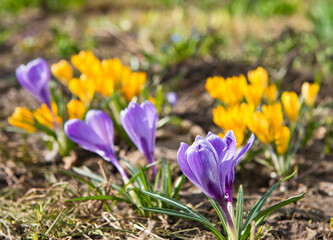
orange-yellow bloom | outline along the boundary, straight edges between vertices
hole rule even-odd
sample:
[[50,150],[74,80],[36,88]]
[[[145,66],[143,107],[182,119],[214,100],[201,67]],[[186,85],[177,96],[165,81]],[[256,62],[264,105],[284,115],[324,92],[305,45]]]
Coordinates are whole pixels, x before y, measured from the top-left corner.
[[68,86],[68,82],[72,79],[73,75],[73,69],[69,62],[65,60],[62,60],[57,63],[52,64],[51,66],[51,70],[52,74],[63,84]]
[[295,92],[286,92],[286,91],[282,93],[281,99],[283,106],[284,109],[289,119],[293,122],[295,122],[298,116],[299,108],[298,96],[297,95]]
[[82,101],[74,99],[72,99],[67,105],[68,115],[69,113],[69,119],[75,119],[73,118],[83,119],[85,111],[86,111],[85,103]]
[[57,105],[53,102],[51,104],[53,115],[49,109],[46,104],[42,104],[41,107],[33,112],[33,115],[37,121],[39,123],[51,129],[54,129],[54,119],[53,114],[54,114],[56,119],[55,119],[59,126],[62,122],[62,118],[56,114],[58,114],[58,109]]
[[36,130],[34,123],[35,124],[34,120],[33,115],[27,108],[22,107],[17,107],[11,117],[8,118],[9,123],[14,126],[25,130],[30,133],[35,132]]
[[122,92],[125,96],[127,100],[127,101],[131,101],[132,98],[140,93],[146,81],[146,79],[147,77],[145,72],[134,72],[126,79],[124,79],[124,83],[121,89]]
[[282,155],[285,153],[288,147],[290,139],[290,131],[288,127],[284,126],[282,126],[276,134],[275,139],[275,143],[277,148],[277,152]]
[[268,74],[266,70],[262,67],[260,65],[257,69],[248,72],[248,78],[251,83],[251,84],[258,85],[263,86],[261,87],[265,89],[268,85]]
[[305,82],[302,86],[302,95],[307,106],[313,106],[320,88],[319,84],[316,83],[312,84]]
[[243,103],[239,105],[235,105],[225,108],[221,105],[214,109],[213,110],[213,120],[215,124],[226,131],[233,130],[237,140],[237,144],[241,145],[243,143],[246,127],[253,113],[255,108],[253,104]]
[[95,85],[93,80],[85,75],[83,74],[81,74],[80,78],[76,78],[72,79],[69,83],[69,87],[70,91],[79,97],[81,101],[86,102],[84,103],[89,104],[92,100],[94,96],[95,89]]
[[269,103],[271,103],[275,101],[276,101],[278,95],[278,91],[276,85],[274,84],[270,84],[265,90],[265,94],[267,98]]
[[246,97],[247,102],[256,105],[254,106],[258,106],[260,104],[263,94],[264,90],[261,85],[257,85],[251,84],[246,88],[245,98]]
[[216,98],[225,103],[228,105],[231,105],[238,104],[243,100],[245,92],[247,87],[247,83],[246,79],[244,75],[240,75],[239,77],[235,76],[225,79],[224,78],[219,76],[211,78],[208,78],[205,86],[210,95],[214,98]]

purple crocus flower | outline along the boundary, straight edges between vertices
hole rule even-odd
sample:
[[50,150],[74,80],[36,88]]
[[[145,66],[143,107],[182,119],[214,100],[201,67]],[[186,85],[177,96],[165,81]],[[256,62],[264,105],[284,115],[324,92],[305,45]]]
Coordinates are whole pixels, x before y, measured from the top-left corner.
[[94,152],[98,154],[104,159],[111,162],[117,169],[121,175],[125,183],[129,181],[126,173],[120,164],[115,154],[113,137],[114,135],[113,123],[109,116],[104,112],[100,110],[91,110],[86,113],[85,122],[81,120],[77,119],[71,119],[65,123],[64,128],[66,135],[73,141],[78,144],[83,148],[89,151]]
[[[156,131],[158,118],[158,114],[155,106],[149,101],[146,101],[140,105],[136,103],[132,102],[129,103],[128,107],[121,111],[120,116],[121,123],[124,129],[132,141],[137,147],[140,151],[147,159],[150,164],[154,162],[154,155]],[[155,177],[157,173],[155,166],[153,166],[152,170]]]
[[174,106],[176,103],[178,99],[177,98],[177,94],[174,92],[172,91],[168,93],[167,96],[167,100],[171,106]]
[[20,84],[28,91],[41,103],[45,103],[52,112],[51,105],[51,96],[49,86],[50,76],[50,72],[49,67],[46,61],[42,58],[38,58],[25,65],[20,65],[16,70],[16,76]]
[[232,130],[229,130],[223,139],[216,135],[210,132],[206,138],[199,136],[197,136],[194,143],[190,147],[186,143],[182,143],[178,151],[177,157],[179,165],[183,173],[199,188],[208,196],[218,202],[226,217],[229,226],[233,227],[232,219],[228,211],[225,199],[232,202],[232,189],[235,176],[235,167],[238,163],[243,155],[248,151],[254,140],[254,135],[252,134],[248,144],[242,149],[240,153],[236,156],[237,151],[236,146],[236,140]]

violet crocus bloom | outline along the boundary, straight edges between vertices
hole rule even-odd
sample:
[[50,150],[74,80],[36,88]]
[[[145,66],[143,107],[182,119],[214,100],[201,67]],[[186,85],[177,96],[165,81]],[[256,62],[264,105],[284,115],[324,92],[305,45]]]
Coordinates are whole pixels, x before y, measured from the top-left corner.
[[177,103],[178,97],[177,99],[177,94],[174,92],[172,91],[168,93],[167,96],[167,100],[170,105],[173,106]]
[[[154,162],[154,155],[156,132],[158,118],[158,114],[155,106],[149,101],[146,101],[140,105],[136,103],[132,102],[129,103],[128,107],[121,111],[120,116],[121,123],[124,129],[132,141],[137,147],[140,151],[147,159],[150,164]],[[153,166],[152,170],[155,177],[157,173],[155,166]]]
[[235,175],[235,167],[243,156],[251,146],[254,140],[254,135],[252,134],[248,144],[243,148],[237,156],[236,140],[233,131],[229,130],[223,139],[216,135],[210,132],[206,138],[199,136],[197,136],[194,143],[190,147],[186,143],[182,143],[178,151],[177,157],[179,165],[183,173],[199,188],[208,196],[218,202],[226,217],[229,226],[233,227],[232,219],[228,211],[227,205],[225,200],[232,201],[232,191]]
[[83,148],[89,151],[94,152],[98,154],[104,159],[111,162],[117,169],[121,175],[125,183],[129,181],[126,173],[120,164],[116,156],[114,148],[114,130],[112,121],[108,115],[104,112],[100,110],[91,110],[86,113],[85,122],[81,120],[77,119],[73,119],[69,120],[65,123],[64,128],[66,135],[73,141],[78,144]]
[[50,72],[49,67],[46,61],[42,58],[38,58],[25,65],[20,65],[16,70],[16,76],[20,84],[28,91],[41,103],[45,103],[52,112],[51,105],[51,96],[49,86],[50,76]]

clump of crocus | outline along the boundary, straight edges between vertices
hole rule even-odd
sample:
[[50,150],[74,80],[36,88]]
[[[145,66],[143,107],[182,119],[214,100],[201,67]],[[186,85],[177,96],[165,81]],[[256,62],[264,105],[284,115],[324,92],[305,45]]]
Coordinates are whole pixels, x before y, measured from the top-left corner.
[[236,140],[232,130],[229,130],[223,139],[212,133],[208,133],[206,138],[197,135],[194,143],[190,146],[185,143],[181,143],[177,157],[179,165],[182,171],[188,179],[205,193],[220,218],[225,235],[218,231],[210,221],[198,212],[182,203],[176,200],[157,193],[149,191],[143,191],[146,195],[160,200],[170,205],[179,210],[169,210],[164,208],[144,207],[143,209],[149,211],[193,220],[199,222],[209,229],[219,240],[229,240],[248,239],[251,234],[251,239],[259,239],[262,228],[256,234],[256,229],[270,213],[286,205],[296,201],[304,197],[304,193],[298,196],[292,197],[285,200],[263,210],[261,210],[270,194],[284,181],[293,176],[294,173],[277,183],[261,197],[248,213],[244,222],[243,210],[244,198],[242,185],[240,185],[237,196],[237,202],[235,206],[235,212],[233,205],[233,189],[235,178],[235,168],[241,159],[250,149],[255,139],[254,135],[252,134],[247,144],[237,153]]
[[[146,101],[140,105],[136,103],[132,102],[129,103],[128,107],[121,111],[120,116],[121,123],[124,129],[132,141],[137,147],[140,151],[147,159],[150,164],[154,162],[155,141],[158,116],[156,108],[150,101]],[[155,166],[153,166],[152,169],[155,177],[157,173]]]
[[178,151],[177,157],[179,165],[183,173],[199,188],[208,196],[215,200],[220,206],[227,220],[229,235],[235,239],[237,235],[233,220],[234,218],[233,211],[228,211],[227,201],[230,210],[232,206],[232,194],[235,175],[235,166],[240,162],[241,158],[249,149],[255,139],[253,134],[249,141],[239,154],[237,156],[236,139],[232,131],[227,132],[223,140],[217,135],[209,133],[206,138],[197,136],[194,143],[189,147],[186,143],[182,143]]
[[104,112],[100,110],[89,110],[86,115],[85,121],[78,119],[71,119],[66,122],[64,127],[66,135],[73,141],[78,144],[83,148],[89,151],[94,152],[98,154],[104,159],[112,163],[117,169],[121,175],[125,184],[128,182],[128,178],[126,172],[120,164],[116,156],[114,148],[114,139],[113,141],[114,134],[113,123],[109,116]]
[[[208,78],[206,84],[206,89],[212,97],[217,99],[217,106],[213,111],[213,119],[214,123],[226,132],[232,128],[236,136],[237,143],[241,146],[245,137],[249,135],[249,130],[255,134],[263,144],[262,148],[269,151],[273,164],[271,163],[279,175],[285,175],[290,173],[291,169],[291,161],[298,148],[300,139],[303,139],[303,145],[307,140],[307,136],[311,136],[313,131],[312,116],[312,107],[319,89],[319,84],[314,84],[304,83],[302,87],[302,99],[294,92],[285,91],[280,94],[274,82],[269,84],[269,77],[267,72],[262,66],[256,69],[247,73],[248,82],[243,74],[238,77],[230,77],[226,79],[220,76]],[[303,109],[307,107],[309,117],[305,117]],[[267,161],[258,158],[259,161],[267,165]],[[223,133],[218,134],[223,137]],[[307,129],[304,135],[304,129]],[[268,162],[272,161],[269,158]]]

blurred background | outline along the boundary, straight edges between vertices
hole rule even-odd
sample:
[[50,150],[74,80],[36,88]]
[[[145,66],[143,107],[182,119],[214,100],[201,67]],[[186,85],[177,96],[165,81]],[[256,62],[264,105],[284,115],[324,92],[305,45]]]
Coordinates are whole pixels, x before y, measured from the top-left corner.
[[217,61],[252,68],[259,65],[263,65],[277,81],[289,73],[305,80],[320,78],[326,83],[330,82],[333,69],[332,65],[333,55],[333,1],[317,0],[227,0],[223,1],[217,0],[109,0],[0,0],[0,78],[15,83],[14,71],[19,64],[27,62],[39,56],[46,58],[50,63],[55,62],[62,58],[66,59],[84,49],[91,49],[97,57],[104,58],[119,57],[122,61],[135,69],[141,69],[163,78],[171,66],[186,62],[190,65],[194,62],[210,63]]

